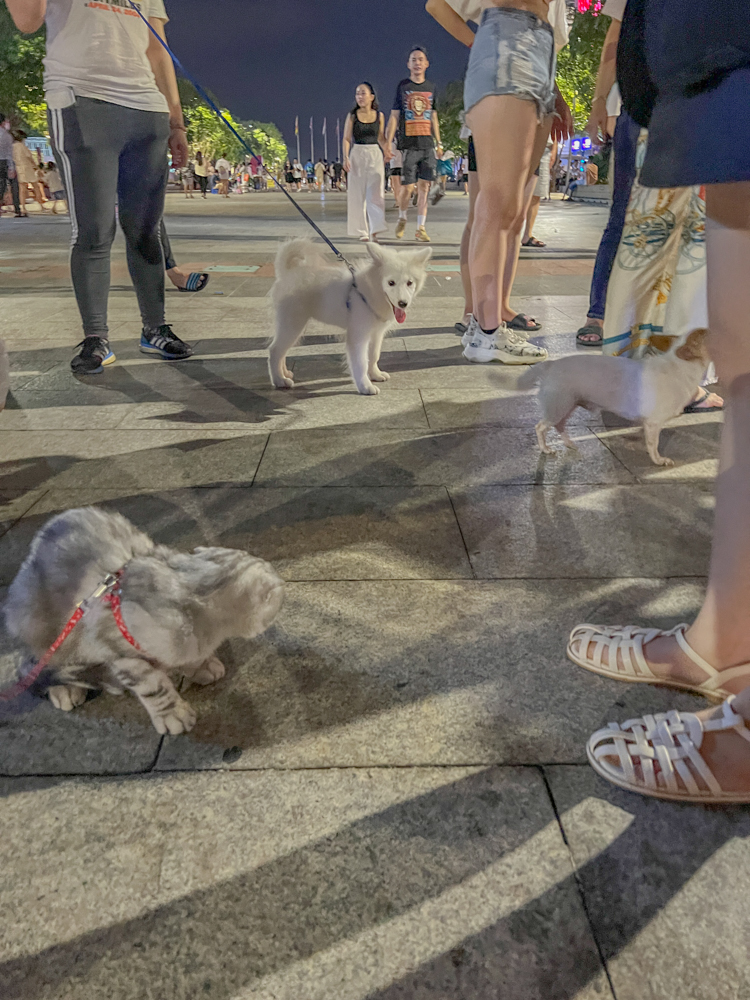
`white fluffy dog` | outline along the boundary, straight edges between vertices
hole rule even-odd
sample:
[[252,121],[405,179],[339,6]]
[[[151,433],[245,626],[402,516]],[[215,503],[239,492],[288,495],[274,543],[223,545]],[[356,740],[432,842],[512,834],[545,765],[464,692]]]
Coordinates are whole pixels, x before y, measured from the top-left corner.
[[536,365],[518,380],[517,387],[525,389],[539,383],[539,400],[543,419],[535,426],[539,447],[544,454],[556,453],[547,445],[546,436],[551,427],[556,427],[567,447],[574,446],[565,429],[568,419],[577,406],[588,408],[597,407],[642,425],[649,457],[658,466],[672,466],[674,461],[659,454],[659,441],[661,430],[668,420],[679,415],[694,397],[700,381],[710,362],[706,342],[708,330],[701,329],[692,331],[682,345],[675,350],[638,360],[609,356],[570,356]]
[[431,255],[431,248],[398,252],[373,243],[366,245],[371,259],[356,270],[356,286],[346,266],[331,260],[328,252],[308,239],[297,239],[282,245],[275,262],[276,281],[270,292],[276,315],[275,334],[269,349],[269,371],[272,383],[279,389],[294,387],[292,373],[285,364],[287,353],[300,339],[309,320],[314,319],[346,331],[346,353],[350,372],[359,392],[365,395],[376,395],[380,390],[373,383],[387,380],[390,376],[379,369],[379,362],[383,339],[390,328],[405,321],[406,311],[426,281],[426,265]]

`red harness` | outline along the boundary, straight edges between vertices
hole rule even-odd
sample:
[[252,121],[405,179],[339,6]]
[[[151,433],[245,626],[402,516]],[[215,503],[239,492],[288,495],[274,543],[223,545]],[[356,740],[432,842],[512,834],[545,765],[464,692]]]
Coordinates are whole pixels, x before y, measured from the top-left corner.
[[122,615],[120,578],[124,570],[119,570],[106,578],[88,598],[79,603],[60,634],[28,674],[13,686],[0,692],[0,701],[8,701],[12,700],[29,688],[39,676],[85,614],[85,606],[89,601],[99,598],[106,604],[110,606],[114,620],[120,632],[130,645],[138,650],[142,649],[127,629]]

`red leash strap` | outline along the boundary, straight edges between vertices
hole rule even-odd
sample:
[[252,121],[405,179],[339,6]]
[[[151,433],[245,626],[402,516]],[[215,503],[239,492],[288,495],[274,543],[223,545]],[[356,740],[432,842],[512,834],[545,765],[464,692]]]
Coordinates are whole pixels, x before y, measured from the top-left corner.
[[[29,688],[40,675],[60,647],[83,617],[85,612],[84,605],[88,602],[84,600],[77,608],[58,637],[28,674],[12,687],[0,692],[0,702],[12,700]],[[107,578],[87,600],[100,598],[110,606],[116,624],[123,637],[137,650],[142,649],[125,626],[121,608],[119,579],[124,571],[120,570]]]
[[54,654],[67,638],[84,615],[83,607],[79,606],[66,624],[63,630],[47,651],[29,673],[12,687],[0,692],[0,701],[9,701],[15,698],[29,688],[35,681],[48,664]]
[[115,622],[119,630],[123,636],[136,650],[142,649],[128,630],[124,622],[121,609],[119,579],[114,588],[107,593],[103,598],[104,602],[110,605]]

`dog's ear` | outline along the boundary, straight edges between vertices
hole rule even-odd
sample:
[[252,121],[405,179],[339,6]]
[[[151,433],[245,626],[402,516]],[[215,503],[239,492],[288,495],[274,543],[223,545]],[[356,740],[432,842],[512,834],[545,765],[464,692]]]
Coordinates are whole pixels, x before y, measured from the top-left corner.
[[675,351],[676,357],[688,362],[703,361],[708,359],[708,354],[707,347],[705,342],[709,331],[706,329],[696,329],[691,332],[686,339],[684,344]]
[[377,264],[382,264],[385,262],[387,254],[385,250],[377,244],[372,242],[366,243],[366,248],[372,259]]
[[432,248],[426,248],[415,251],[411,255],[411,259],[418,265],[425,266],[432,255]]
[[665,354],[671,349],[676,338],[670,335],[656,334],[652,334],[649,339],[650,345],[658,352]]

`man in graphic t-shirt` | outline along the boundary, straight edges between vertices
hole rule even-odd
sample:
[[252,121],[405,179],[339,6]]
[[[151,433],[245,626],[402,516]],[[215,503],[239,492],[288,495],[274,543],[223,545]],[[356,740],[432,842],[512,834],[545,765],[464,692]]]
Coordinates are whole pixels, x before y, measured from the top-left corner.
[[399,208],[399,218],[396,229],[396,238],[402,238],[406,227],[407,210],[416,182],[418,191],[418,222],[415,239],[421,242],[431,242],[425,228],[429,192],[436,175],[436,151],[442,154],[435,87],[425,78],[429,63],[425,49],[415,46],[410,53],[407,65],[411,75],[399,83],[388,125],[386,141],[389,146],[398,131],[397,147],[403,154]]

